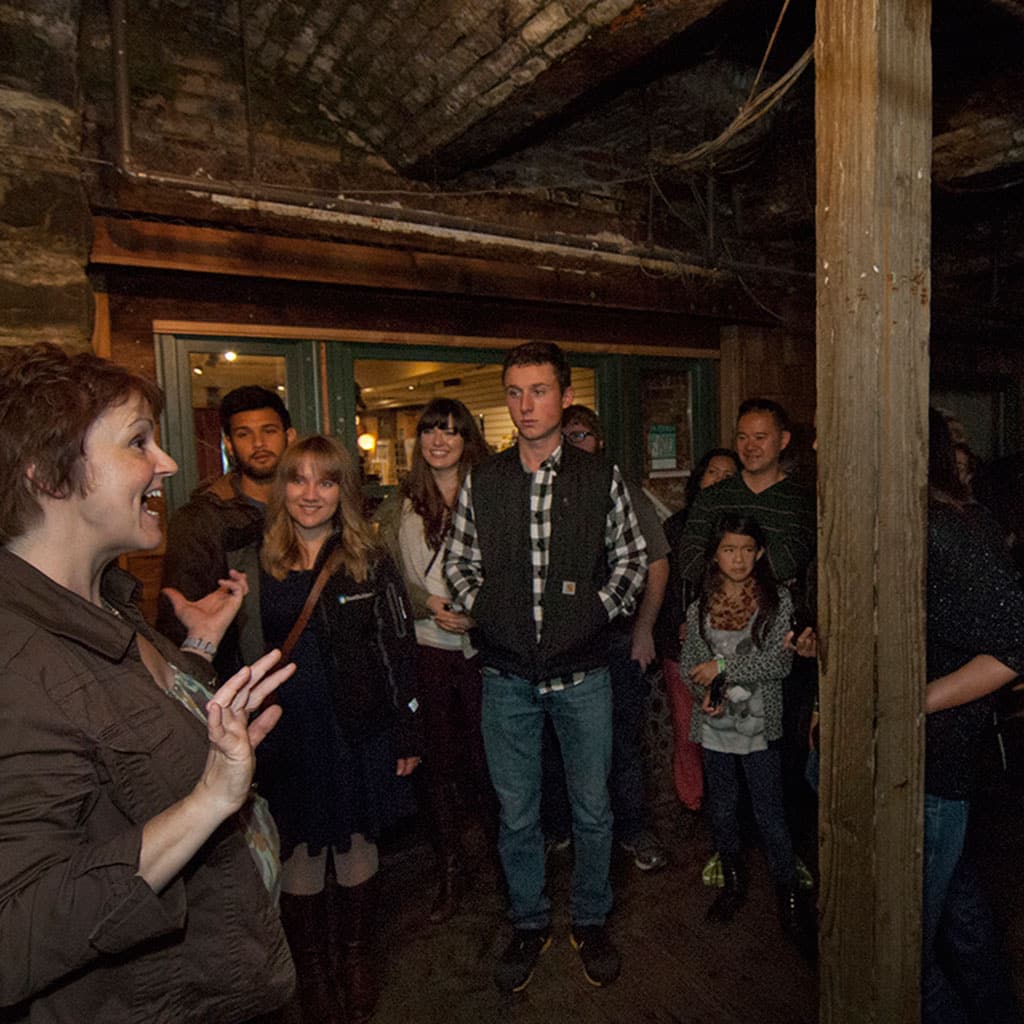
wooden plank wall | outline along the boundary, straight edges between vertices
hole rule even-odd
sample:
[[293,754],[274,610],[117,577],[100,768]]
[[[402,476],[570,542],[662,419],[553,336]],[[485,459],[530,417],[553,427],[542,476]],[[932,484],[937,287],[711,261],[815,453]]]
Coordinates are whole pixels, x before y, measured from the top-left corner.
[[738,407],[744,399],[755,396],[778,401],[786,410],[792,423],[810,426],[814,422],[815,404],[815,356],[813,335],[793,333],[787,330],[747,325],[732,325],[721,328],[720,336],[720,382],[719,403],[721,443],[731,447]]

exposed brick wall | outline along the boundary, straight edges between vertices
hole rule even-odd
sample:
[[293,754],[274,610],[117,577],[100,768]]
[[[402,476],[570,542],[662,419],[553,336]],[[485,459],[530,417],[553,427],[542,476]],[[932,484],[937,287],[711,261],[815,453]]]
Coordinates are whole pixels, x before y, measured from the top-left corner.
[[3,39],[4,62],[0,65],[0,311],[0,345],[50,339],[76,349],[87,345],[92,329],[91,291],[85,274],[89,237],[89,212],[80,182],[77,160],[81,122],[77,104],[76,58],[78,3],[37,0],[16,6],[0,6],[0,35]]

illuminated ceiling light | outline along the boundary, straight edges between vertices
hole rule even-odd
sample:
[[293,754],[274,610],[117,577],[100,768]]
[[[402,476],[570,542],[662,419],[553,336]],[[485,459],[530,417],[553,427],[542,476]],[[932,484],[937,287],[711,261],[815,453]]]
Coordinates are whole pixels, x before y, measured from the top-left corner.
[[411,384],[407,386],[407,389],[411,391],[415,390],[415,385],[411,385]]
[[195,366],[192,370],[193,374],[199,376],[203,375],[203,370],[200,366]]
[[364,432],[357,437],[357,446],[363,451],[368,453],[373,451],[376,444],[376,440],[373,434],[368,432]]
[[238,356],[236,352],[232,350],[226,350],[223,355],[224,359],[228,362],[233,362],[237,360]]
[[277,391],[283,393],[286,389],[284,385],[277,385],[276,388]]

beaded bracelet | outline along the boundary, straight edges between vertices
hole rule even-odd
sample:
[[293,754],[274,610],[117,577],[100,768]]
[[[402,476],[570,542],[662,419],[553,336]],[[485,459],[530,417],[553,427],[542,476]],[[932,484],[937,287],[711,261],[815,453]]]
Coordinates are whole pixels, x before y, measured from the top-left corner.
[[719,655],[715,658],[716,663],[717,671],[720,674],[724,672],[725,668],[725,661],[724,657]]

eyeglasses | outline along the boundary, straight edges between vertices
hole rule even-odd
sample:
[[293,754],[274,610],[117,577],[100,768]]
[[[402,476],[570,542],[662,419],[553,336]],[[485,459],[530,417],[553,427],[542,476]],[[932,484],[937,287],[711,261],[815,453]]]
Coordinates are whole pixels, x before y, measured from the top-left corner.
[[583,442],[589,437],[596,437],[596,434],[587,430],[573,430],[564,432],[564,436],[570,441],[577,444]]

